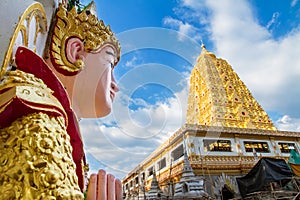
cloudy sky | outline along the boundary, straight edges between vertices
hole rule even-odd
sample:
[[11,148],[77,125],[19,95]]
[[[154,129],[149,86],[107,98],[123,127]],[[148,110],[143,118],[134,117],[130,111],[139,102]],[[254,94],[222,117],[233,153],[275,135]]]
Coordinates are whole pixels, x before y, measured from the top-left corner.
[[197,57],[201,52],[201,43],[205,44],[207,49],[217,56],[227,60],[271,118],[277,128],[281,130],[300,131],[300,47],[300,2],[296,0],[224,0],[220,1],[202,0],[109,0],[96,0],[98,17],[111,26],[119,39],[122,47],[122,55],[121,60],[115,70],[115,75],[121,90],[118,94],[114,104],[113,112],[107,117],[100,119],[82,119],[80,122],[87,158],[90,165],[90,173],[96,172],[100,168],[106,169],[110,173],[121,179],[144,159],[184,123],[188,90],[189,76]]

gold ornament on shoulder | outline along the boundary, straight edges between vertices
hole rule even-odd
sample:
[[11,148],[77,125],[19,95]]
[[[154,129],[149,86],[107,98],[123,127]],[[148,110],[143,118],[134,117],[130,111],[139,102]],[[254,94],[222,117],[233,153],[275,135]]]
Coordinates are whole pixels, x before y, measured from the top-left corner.
[[57,11],[53,34],[51,39],[50,50],[50,56],[52,61],[56,66],[57,70],[63,73],[75,74],[79,72],[84,65],[80,65],[73,63],[69,62],[66,56],[66,44],[68,39],[75,37],[79,38],[84,43],[84,47],[86,52],[94,52],[98,50],[105,45],[110,45],[115,49],[117,58],[115,64],[119,61],[120,55],[120,44],[115,35],[111,30],[109,25],[105,26],[102,20],[98,21],[97,17],[87,10],[83,10],[81,13],[77,13],[75,6],[69,11],[61,4],[60,4]]

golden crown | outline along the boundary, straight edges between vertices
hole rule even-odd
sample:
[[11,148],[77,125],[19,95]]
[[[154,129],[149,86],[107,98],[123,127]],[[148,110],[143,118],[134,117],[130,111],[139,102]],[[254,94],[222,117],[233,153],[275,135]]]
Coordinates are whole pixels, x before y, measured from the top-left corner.
[[116,54],[117,59],[115,63],[116,65],[120,58],[120,44],[115,35],[111,30],[109,25],[105,26],[104,22],[101,20],[98,21],[97,17],[90,12],[88,8],[79,13],[77,13],[75,6],[69,11],[60,3],[56,16],[56,20],[54,26],[53,34],[51,39],[50,50],[50,55],[51,59],[58,71],[62,72],[66,72],[68,74],[74,74],[78,73],[81,69],[83,65],[76,65],[69,62],[66,56],[65,47],[66,43],[68,39],[73,37],[77,37],[83,41],[85,50],[88,52],[94,51],[98,49],[104,45],[110,45],[116,50]]

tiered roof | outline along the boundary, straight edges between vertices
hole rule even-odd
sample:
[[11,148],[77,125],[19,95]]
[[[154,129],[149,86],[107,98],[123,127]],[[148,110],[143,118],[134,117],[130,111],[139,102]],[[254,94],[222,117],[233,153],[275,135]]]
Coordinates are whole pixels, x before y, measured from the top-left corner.
[[267,114],[255,99],[249,90],[230,65],[225,60],[218,58],[212,53],[207,51],[204,45],[202,51],[192,71],[190,79],[190,88],[188,100],[187,116],[186,123],[189,124],[212,126],[244,128],[251,128],[267,130],[277,130]]

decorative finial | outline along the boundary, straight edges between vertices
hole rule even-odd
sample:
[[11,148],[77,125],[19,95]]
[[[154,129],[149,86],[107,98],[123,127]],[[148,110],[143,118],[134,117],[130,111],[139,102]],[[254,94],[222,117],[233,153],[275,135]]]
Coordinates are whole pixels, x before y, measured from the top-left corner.
[[91,14],[97,17],[96,5],[94,1],[94,0],[88,4],[85,9],[85,10],[89,10],[90,14]]
[[206,49],[206,48],[201,38],[201,45],[202,49]]

